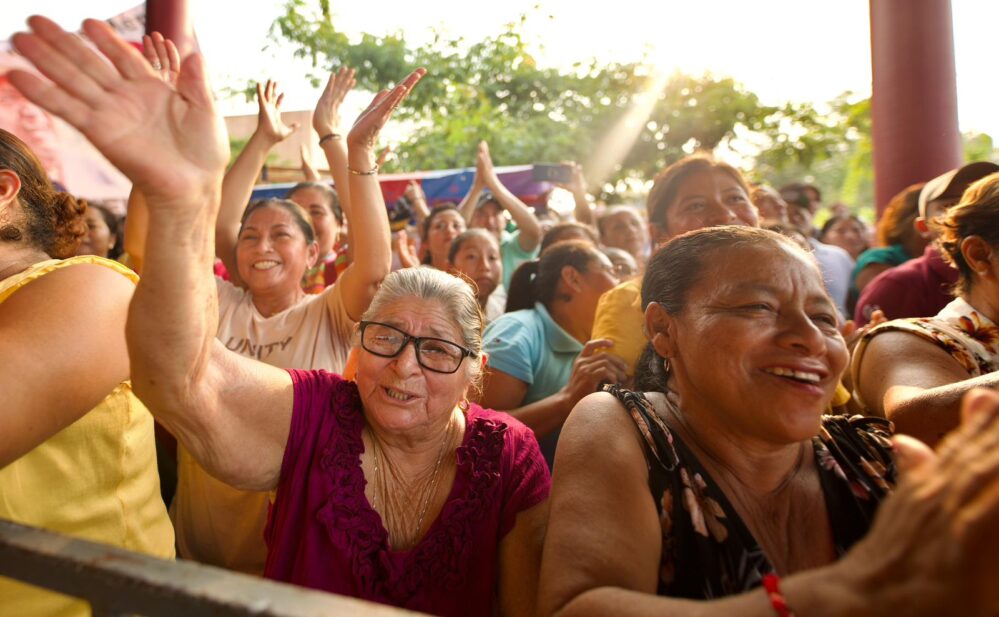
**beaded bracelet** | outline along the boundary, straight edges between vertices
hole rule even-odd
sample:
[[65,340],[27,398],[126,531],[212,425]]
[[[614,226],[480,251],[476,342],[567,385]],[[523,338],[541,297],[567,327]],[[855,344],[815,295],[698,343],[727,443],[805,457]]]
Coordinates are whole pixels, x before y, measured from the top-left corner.
[[354,169],[348,166],[348,170],[351,174],[361,176],[369,176],[374,175],[379,171],[379,166],[376,164],[371,170],[363,172]]
[[332,139],[340,139],[342,135],[335,133],[329,133],[329,134],[322,136],[319,141],[320,147],[323,143]]
[[794,613],[787,604],[786,600],[779,590],[780,577],[772,573],[763,576],[763,585],[766,591],[771,605],[779,617],[794,617]]

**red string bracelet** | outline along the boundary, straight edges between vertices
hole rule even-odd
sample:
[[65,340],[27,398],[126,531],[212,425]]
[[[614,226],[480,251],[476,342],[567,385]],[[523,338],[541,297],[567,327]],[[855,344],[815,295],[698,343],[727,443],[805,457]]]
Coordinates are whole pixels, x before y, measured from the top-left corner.
[[779,586],[780,582],[780,577],[773,573],[763,576],[763,585],[766,590],[767,595],[771,605],[779,617],[794,617],[794,614],[789,607],[784,597],[780,592]]

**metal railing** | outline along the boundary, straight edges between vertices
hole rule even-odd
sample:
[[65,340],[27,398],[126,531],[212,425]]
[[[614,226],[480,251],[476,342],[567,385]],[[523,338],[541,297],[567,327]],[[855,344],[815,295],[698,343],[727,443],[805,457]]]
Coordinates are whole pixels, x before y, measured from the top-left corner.
[[115,547],[86,541],[0,519],[0,575],[53,591],[83,599],[90,603],[94,617],[118,617],[123,615],[206,617],[312,617],[338,615],[355,615],[361,617],[400,617],[418,614],[387,606],[302,588],[186,561],[163,560]]

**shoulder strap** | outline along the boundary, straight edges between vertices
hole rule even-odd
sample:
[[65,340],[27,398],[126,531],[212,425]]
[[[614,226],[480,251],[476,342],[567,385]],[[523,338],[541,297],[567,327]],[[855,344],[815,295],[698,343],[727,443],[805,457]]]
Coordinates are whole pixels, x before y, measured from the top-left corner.
[[669,429],[653,408],[648,399],[641,393],[633,392],[616,384],[604,385],[604,390],[617,398],[628,412],[645,444],[646,457],[651,467],[652,457],[663,470],[671,471],[677,467],[679,460],[673,444],[673,436]]

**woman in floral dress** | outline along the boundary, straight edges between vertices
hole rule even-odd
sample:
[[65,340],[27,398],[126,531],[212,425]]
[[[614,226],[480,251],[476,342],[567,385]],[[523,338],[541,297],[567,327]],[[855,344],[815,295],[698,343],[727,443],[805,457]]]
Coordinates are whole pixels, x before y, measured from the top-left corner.
[[937,229],[940,252],[959,272],[956,298],[934,317],[893,320],[873,329],[863,337],[854,353],[852,370],[856,397],[870,413],[886,417],[894,423],[898,432],[912,435],[931,445],[959,424],[960,398],[973,387],[997,387],[999,381],[999,329],[996,325],[999,320],[999,174],[992,174],[969,187],[961,201],[933,224]]
[[[540,615],[884,615],[994,614],[999,598],[988,568],[978,568],[998,546],[999,499],[997,492],[979,490],[999,481],[999,452],[980,453],[999,438],[999,395],[981,394],[967,409],[976,426],[964,426],[938,457],[919,441],[902,437],[890,442],[891,425],[885,419],[823,415],[847,362],[847,347],[837,328],[837,315],[813,258],[792,241],[769,231],[741,227],[715,227],[676,237],[652,258],[643,282],[642,303],[647,307],[645,324],[659,369],[654,392],[634,393],[615,386],[581,400],[566,422],[557,453],[538,599]],[[893,448],[908,476],[897,486]],[[981,475],[963,474],[975,456],[981,457]]]

